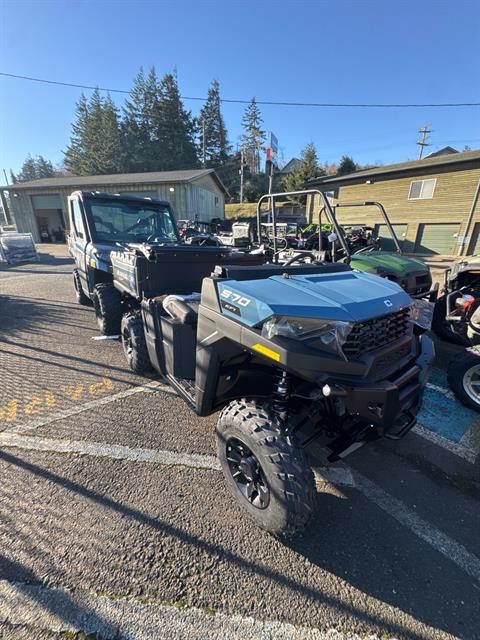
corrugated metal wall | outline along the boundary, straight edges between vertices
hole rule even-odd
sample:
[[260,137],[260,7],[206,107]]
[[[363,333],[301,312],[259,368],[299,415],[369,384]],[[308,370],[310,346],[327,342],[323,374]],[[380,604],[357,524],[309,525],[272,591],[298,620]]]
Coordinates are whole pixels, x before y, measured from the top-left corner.
[[[212,177],[206,176],[209,186],[205,182],[205,178],[202,184],[189,183],[155,184],[130,184],[102,185],[101,190],[106,192],[115,193],[125,192],[142,195],[147,192],[151,195],[155,194],[158,199],[170,202],[175,212],[177,219],[194,219],[195,215],[201,220],[209,220],[215,217],[224,218],[224,195]],[[11,208],[18,231],[32,233],[35,242],[40,242],[39,234],[34,211],[34,202],[42,202],[42,196],[44,201],[49,201],[52,197],[59,196],[66,225],[68,226],[67,205],[67,198],[77,188],[59,188],[16,190],[13,186],[10,192],[10,198]],[[86,191],[93,191],[101,189],[97,186],[84,186],[80,189]]]

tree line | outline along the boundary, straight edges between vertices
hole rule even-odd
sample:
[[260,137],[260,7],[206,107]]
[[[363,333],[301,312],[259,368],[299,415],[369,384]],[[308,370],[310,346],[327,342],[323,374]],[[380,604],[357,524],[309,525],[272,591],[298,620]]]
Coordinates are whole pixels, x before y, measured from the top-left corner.
[[[181,99],[176,72],[166,74],[160,79],[153,66],[146,75],[141,67],[134,80],[132,91],[119,109],[109,95],[103,96],[98,88],[93,91],[89,99],[82,94],[76,104],[69,143],[64,151],[64,167],[56,171],[51,162],[40,156],[27,158],[18,174],[11,173],[12,183],[65,174],[80,175],[93,175],[193,169],[203,166],[216,169],[229,191],[233,201],[238,200],[240,157],[240,150],[233,151],[221,110],[220,84],[218,80],[212,81],[205,101],[198,115],[194,116],[185,107]],[[260,110],[256,101],[253,97],[243,114],[240,144],[244,160],[244,200],[253,200],[268,189],[268,177],[261,172],[261,154],[265,146],[266,135]],[[276,178],[276,187],[292,190],[315,176],[338,170],[345,172],[356,166],[350,158],[343,158],[339,167],[319,164],[313,143],[309,143],[302,152],[300,163],[283,182]]]

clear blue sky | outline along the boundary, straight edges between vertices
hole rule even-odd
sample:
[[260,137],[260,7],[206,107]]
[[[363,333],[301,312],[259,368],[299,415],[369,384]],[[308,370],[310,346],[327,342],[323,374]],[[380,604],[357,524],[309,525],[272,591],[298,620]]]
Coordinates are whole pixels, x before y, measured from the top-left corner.
[[[231,0],[121,1],[94,0],[37,1],[1,0],[0,71],[82,84],[129,89],[139,67],[154,64],[159,75],[177,68],[182,95],[205,96],[212,77],[220,80],[223,97],[314,102],[480,102],[480,2],[464,0],[370,1]],[[433,128],[431,150],[449,144],[462,150],[464,144],[480,148],[480,108],[434,109],[325,109],[298,107],[265,106],[261,108],[266,129],[276,132],[285,161],[297,154],[308,141],[314,140],[321,161],[336,161],[345,152],[361,163],[401,161],[417,157],[416,132],[426,122]],[[62,161],[62,151],[68,142],[74,106],[81,90],[0,77],[0,168],[18,170],[27,153],[44,155],[55,163]],[[223,110],[232,144],[238,143],[243,105],[224,105]],[[187,107],[197,114],[201,104],[186,100]],[[123,97],[113,93],[114,100],[121,106]]]

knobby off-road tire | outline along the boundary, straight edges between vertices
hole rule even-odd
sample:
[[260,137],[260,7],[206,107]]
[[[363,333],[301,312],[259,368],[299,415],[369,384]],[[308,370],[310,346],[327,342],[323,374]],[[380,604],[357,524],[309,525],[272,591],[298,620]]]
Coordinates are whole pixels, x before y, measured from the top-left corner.
[[435,305],[432,320],[432,330],[438,337],[453,344],[458,344],[464,346],[468,346],[468,340],[467,340],[453,331],[446,320],[446,296],[442,296],[437,299]]
[[447,374],[449,384],[455,395],[462,404],[477,411],[480,411],[480,351],[472,349],[468,349],[463,354],[456,356],[449,366]]
[[95,286],[92,300],[98,325],[102,334],[107,335],[120,335],[122,312],[121,293],[111,284],[107,283],[103,283]]
[[139,312],[135,312],[124,315],[121,322],[121,332],[123,349],[128,363],[134,373],[141,374],[151,370],[151,366],[144,331],[143,322]]
[[[267,405],[243,399],[231,403],[222,410],[216,429],[216,436],[218,456],[229,489],[244,512],[260,527],[277,536],[290,537],[303,531],[306,527],[313,512],[316,494],[314,476],[305,454],[291,438],[284,435],[273,420],[273,416]],[[239,483],[245,476],[239,477],[235,465],[242,446],[247,461],[255,459],[258,464],[258,481],[259,487],[263,482],[263,488],[255,493],[257,506],[247,496],[246,486]],[[268,490],[268,498],[265,492],[265,486]]]
[[91,305],[91,301],[86,295],[83,290],[79,274],[77,269],[74,269],[73,273],[73,277],[76,297],[78,304],[85,306]]

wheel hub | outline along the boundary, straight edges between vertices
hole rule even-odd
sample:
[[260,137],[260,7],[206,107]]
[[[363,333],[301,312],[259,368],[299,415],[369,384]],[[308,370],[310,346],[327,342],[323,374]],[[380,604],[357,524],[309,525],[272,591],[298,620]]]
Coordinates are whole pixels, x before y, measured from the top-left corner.
[[268,506],[270,499],[270,490],[264,474],[259,462],[251,450],[242,442],[236,438],[232,438],[227,441],[226,449],[227,459],[229,470],[237,488],[248,502],[259,509],[264,509]]
[[471,399],[478,404],[480,401],[480,363],[471,367],[465,372],[463,380],[464,387],[466,392]]

